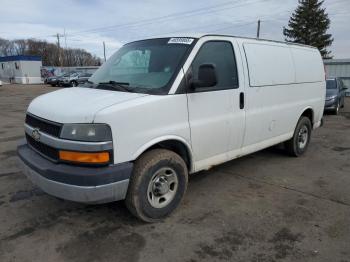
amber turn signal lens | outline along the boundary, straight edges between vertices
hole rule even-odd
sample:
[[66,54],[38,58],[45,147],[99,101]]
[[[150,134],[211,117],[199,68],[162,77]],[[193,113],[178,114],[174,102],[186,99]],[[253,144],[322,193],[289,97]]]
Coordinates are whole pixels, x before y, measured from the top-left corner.
[[109,157],[109,153],[107,152],[99,152],[95,153],[84,152],[64,151],[59,151],[59,157],[61,160],[73,162],[88,163],[97,163],[95,164],[102,163],[108,163],[110,159]]

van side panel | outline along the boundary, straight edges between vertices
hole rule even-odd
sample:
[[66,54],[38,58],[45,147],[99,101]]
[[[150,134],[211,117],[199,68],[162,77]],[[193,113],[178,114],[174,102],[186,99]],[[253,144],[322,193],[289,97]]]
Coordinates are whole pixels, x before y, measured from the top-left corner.
[[[246,56],[246,68],[248,72],[248,81],[249,85],[246,89],[246,97],[247,101],[246,112],[246,132],[242,151],[247,147],[251,148],[252,145],[258,145],[267,140],[276,143],[275,138],[279,137],[286,140],[292,137],[297,122],[301,115],[306,109],[311,108],[314,112],[314,116],[313,123],[320,121],[322,116],[324,103],[325,89],[324,72],[322,62],[320,55],[316,49],[296,46],[279,43],[271,43],[262,41],[246,40],[241,39],[241,47]],[[300,56],[309,56],[302,59]],[[297,52],[291,52],[296,48]],[[310,73],[310,77],[306,76]]]
[[245,52],[247,59],[249,71],[249,80],[250,86],[256,87],[257,86],[279,85],[286,84],[290,84],[295,82],[295,78],[293,62],[288,46],[284,45],[268,44],[252,43],[248,43],[244,45]]
[[290,49],[293,59],[295,67],[296,83],[302,83],[308,88],[313,91],[313,98],[306,107],[311,107],[314,113],[313,125],[317,126],[319,125],[323,115],[326,89],[325,76],[323,61],[319,51],[317,49],[298,46],[291,46]]
[[321,82],[325,80],[324,73],[323,63],[319,51],[314,49],[295,46],[289,48],[292,55],[295,67],[296,83],[315,82]]

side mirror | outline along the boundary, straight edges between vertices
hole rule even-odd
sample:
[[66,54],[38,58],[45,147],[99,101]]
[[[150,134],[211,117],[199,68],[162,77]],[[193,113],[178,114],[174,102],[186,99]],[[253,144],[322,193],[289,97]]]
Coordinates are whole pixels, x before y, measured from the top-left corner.
[[210,87],[215,86],[217,83],[217,76],[215,66],[212,64],[203,64],[199,66],[197,79],[192,81],[192,85],[191,83],[192,88],[197,89],[195,88]]

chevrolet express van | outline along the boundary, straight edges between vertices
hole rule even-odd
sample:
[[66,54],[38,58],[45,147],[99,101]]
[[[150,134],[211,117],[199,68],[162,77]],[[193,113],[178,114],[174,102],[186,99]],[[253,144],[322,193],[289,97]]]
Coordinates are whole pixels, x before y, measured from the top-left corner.
[[124,199],[130,211],[140,219],[151,222],[165,218],[179,205],[186,191],[188,175],[283,142],[287,151],[293,156],[300,156],[307,150],[312,130],[320,126],[323,113],[326,89],[324,69],[320,53],[316,48],[295,44],[219,35],[197,35],[199,36],[149,39],[128,43],[121,48],[105,63],[98,69],[84,86],[60,90],[40,96],[32,101],[28,108],[25,121],[25,141],[18,146],[18,153],[27,176],[44,191],[59,198],[86,203],[104,203]]

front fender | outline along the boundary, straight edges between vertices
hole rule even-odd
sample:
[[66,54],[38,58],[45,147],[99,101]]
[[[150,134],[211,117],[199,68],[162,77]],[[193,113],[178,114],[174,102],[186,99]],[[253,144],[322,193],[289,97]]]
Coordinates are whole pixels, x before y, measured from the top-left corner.
[[[139,157],[146,151],[153,146],[161,142],[163,142],[169,140],[175,140],[180,142],[185,145],[190,155],[190,159],[192,160],[194,159],[192,149],[190,143],[184,138],[180,136],[172,135],[168,135],[164,136],[158,137],[149,141],[138,148],[133,154],[133,160],[137,159]],[[191,161],[191,162],[193,166],[193,161]],[[193,169],[193,167],[190,168]]]

